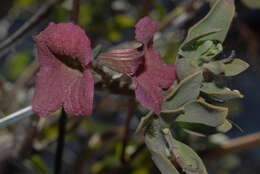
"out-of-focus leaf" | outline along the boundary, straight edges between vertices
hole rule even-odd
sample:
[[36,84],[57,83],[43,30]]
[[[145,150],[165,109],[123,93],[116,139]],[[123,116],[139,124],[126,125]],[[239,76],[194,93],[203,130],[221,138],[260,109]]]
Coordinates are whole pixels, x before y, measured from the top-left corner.
[[115,22],[121,27],[132,27],[134,24],[135,20],[131,17],[127,15],[119,15],[115,17]]
[[172,93],[167,99],[166,102],[164,102],[162,111],[163,110],[173,110],[177,109],[186,103],[197,98],[199,95],[199,88],[200,88],[203,77],[202,76],[202,72],[200,71],[198,71],[187,77],[179,83],[175,90]]
[[170,150],[171,152],[175,157],[177,162],[182,168],[185,173],[186,171],[186,174],[207,174],[206,168],[205,167],[202,161],[198,155],[188,146],[187,145],[180,142],[173,138],[171,133],[169,129],[164,129],[164,135],[167,142]]
[[50,173],[48,168],[42,159],[37,155],[33,155],[31,158],[31,162],[36,169],[37,169],[39,173],[46,174]]
[[243,95],[237,90],[231,90],[227,88],[221,88],[215,85],[217,84],[214,83],[203,83],[203,85],[201,89],[201,92],[210,98],[217,101],[224,101],[239,98],[243,98]]
[[92,13],[93,15],[93,6],[92,8],[90,4],[85,4],[80,6],[79,21],[80,26],[88,26],[91,22],[93,18]]
[[240,59],[233,59],[230,61],[225,63],[224,66],[225,75],[228,76],[234,76],[246,70],[249,66],[249,64]]
[[11,79],[13,80],[19,76],[26,68],[29,62],[30,58],[29,54],[25,52],[21,52],[17,54],[14,58],[9,61],[11,62],[8,62],[8,67],[7,76]]
[[231,23],[234,16],[235,11],[234,0],[218,0],[214,5],[207,15],[190,29],[184,43],[186,43],[201,35],[206,32],[213,31],[213,30],[220,29],[221,31],[201,38],[200,41],[212,40],[216,40],[220,42],[223,42],[225,38]]
[[179,116],[175,121],[182,122],[198,123],[203,124],[209,126],[215,127],[219,126],[223,124],[228,112],[228,109],[224,107],[220,107],[218,106],[212,105],[201,100],[197,100],[187,104],[184,107],[185,114]]
[[162,130],[160,124],[159,119],[153,119],[153,121],[148,130],[146,131],[145,136],[145,142],[152,156],[152,159],[162,174],[179,174],[179,173],[171,162],[168,158],[169,154],[170,156],[164,137],[164,135],[161,130]]
[[256,9],[260,8],[260,1],[258,0],[242,0],[243,3],[250,8],[255,9]]
[[192,74],[198,71],[199,69],[199,68],[196,63],[193,59],[185,58],[181,58],[183,59],[178,59],[176,63],[176,68],[177,76],[179,80],[182,80],[191,74]]
[[164,55],[163,58],[167,64],[174,64],[176,61],[176,59],[178,51],[179,43],[177,42],[172,42],[166,45],[161,48],[161,47],[159,48],[163,50]]
[[13,4],[17,7],[21,8],[25,8],[29,6],[31,6],[36,2],[38,1],[36,0],[15,0],[15,4]]

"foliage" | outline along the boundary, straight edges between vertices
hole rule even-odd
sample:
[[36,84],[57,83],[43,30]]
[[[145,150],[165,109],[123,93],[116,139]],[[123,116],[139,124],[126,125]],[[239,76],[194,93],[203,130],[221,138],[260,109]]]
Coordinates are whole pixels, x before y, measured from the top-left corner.
[[[141,42],[135,47],[127,45],[129,49],[114,49],[107,52],[107,38],[111,42],[109,46],[114,47],[114,42],[131,39],[133,35],[129,32],[140,14],[133,15],[128,2],[124,1],[127,13],[122,13],[111,5],[115,1],[97,0],[81,2],[79,17],[79,24],[90,36],[93,48],[99,42],[105,45],[103,51],[98,46],[93,49],[94,55],[90,63],[85,65],[70,59],[78,56],[73,54],[82,46],[77,46],[65,53],[59,50],[68,48],[72,41],[84,39],[85,35],[74,37],[78,33],[72,30],[68,33],[64,32],[58,40],[63,42],[56,44],[56,35],[60,30],[50,33],[54,35],[37,41],[37,46],[46,48],[42,53],[43,59],[47,57],[58,57],[59,65],[66,68],[66,72],[77,71],[77,75],[81,77],[82,66],[90,71],[95,79],[95,91],[93,116],[88,118],[70,117],[67,126],[68,131],[66,135],[67,148],[74,152],[76,157],[68,160],[76,167],[70,171],[81,173],[77,169],[85,168],[92,173],[116,173],[123,168],[130,173],[139,174],[150,173],[149,168],[153,167],[147,160],[150,154],[153,161],[162,174],[207,174],[207,170],[200,158],[185,139],[186,134],[205,136],[217,133],[224,133],[230,130],[232,125],[227,117],[229,111],[226,103],[230,100],[244,98],[240,91],[228,89],[223,82],[227,78],[235,76],[246,70],[249,65],[245,62],[233,56],[226,57],[222,54],[225,49],[223,45],[235,13],[234,0],[217,0],[207,15],[190,29],[181,45],[170,38],[170,42],[162,44],[155,33],[160,29],[159,23],[152,20],[136,27],[141,33],[136,33],[136,39]],[[52,148],[57,136],[57,117],[50,117],[46,119],[41,119],[31,126],[37,125],[37,135],[31,155],[28,155],[25,165],[41,173],[48,173],[51,165],[49,159],[45,159],[46,154]],[[57,100],[58,104],[44,115],[56,115],[61,112],[50,113],[64,104],[67,89],[76,79],[72,77],[64,83],[63,77],[54,78],[50,83],[48,78],[54,75],[60,68],[55,66],[49,74],[44,73],[46,79],[42,80],[44,93],[47,102],[42,105],[48,109]],[[28,66],[31,49],[27,52],[21,52],[8,62],[8,69],[7,76],[14,81]],[[56,4],[52,19],[61,22],[68,21],[70,8],[66,2]],[[136,131],[136,135],[142,137],[129,140],[129,131],[134,128],[127,124],[122,128],[122,119],[138,116],[145,115],[140,118]],[[74,107],[73,112],[67,112],[72,115],[81,115],[79,106],[78,97],[84,102],[84,95],[78,96],[79,90],[70,90],[70,106]],[[162,6],[157,5],[150,11],[150,16],[161,19],[168,17]],[[16,0],[16,6],[24,8],[30,4],[35,4],[37,0]],[[161,59],[161,54],[156,49],[156,43],[161,47],[166,48],[165,60],[175,65],[167,65]],[[144,141],[149,151],[142,151],[141,155],[136,158],[135,153],[139,153]],[[142,106],[136,107],[136,103],[132,104],[134,93]],[[57,85],[54,91],[52,87],[60,82],[65,84],[63,88]],[[33,80],[25,87],[32,88]],[[137,79],[141,73],[145,74],[141,80]],[[70,77],[68,73],[58,75]],[[51,96],[53,91],[60,94]],[[30,134],[29,126],[25,133]],[[41,62],[40,72],[44,70]],[[82,84],[81,89],[88,85]],[[132,84],[128,78],[132,78]],[[64,164],[64,168],[70,167]],[[157,23],[155,28],[153,22]],[[29,89],[25,94],[30,93]],[[41,97],[37,96],[36,101]]]

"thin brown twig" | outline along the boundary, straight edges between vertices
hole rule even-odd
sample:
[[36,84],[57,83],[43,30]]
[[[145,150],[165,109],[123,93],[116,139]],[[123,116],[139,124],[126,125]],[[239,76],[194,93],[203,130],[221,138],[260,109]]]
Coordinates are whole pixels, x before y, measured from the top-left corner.
[[71,14],[71,21],[72,21],[76,24],[78,24],[78,20],[80,11],[80,0],[73,0],[73,4]]
[[121,164],[116,168],[112,170],[113,171],[109,173],[112,174],[119,174],[123,173],[122,170],[124,170],[131,162],[135,160],[138,155],[145,149],[146,145],[144,144],[145,143],[141,144],[137,147],[135,152],[131,154],[131,155],[128,160],[125,161],[125,163]]
[[17,41],[21,38],[27,33],[33,29],[41,20],[50,14],[50,11],[54,5],[60,1],[62,0],[47,0],[45,4],[44,3],[38,11],[23,25],[17,31],[12,34],[6,39],[2,42],[0,44],[0,58],[7,53],[14,44]]
[[122,146],[122,150],[120,159],[122,164],[124,164],[126,161],[126,155],[125,157],[126,149],[129,139],[130,127],[132,117],[134,112],[135,104],[134,100],[131,98],[130,100],[129,98],[128,105],[128,112],[125,124],[124,133],[123,141]]
[[245,150],[258,147],[260,146],[260,132],[258,132],[256,133],[229,140],[225,142],[221,145],[217,147],[216,148],[202,154],[202,157],[207,160],[211,160],[216,159],[228,154],[240,152],[244,150]]

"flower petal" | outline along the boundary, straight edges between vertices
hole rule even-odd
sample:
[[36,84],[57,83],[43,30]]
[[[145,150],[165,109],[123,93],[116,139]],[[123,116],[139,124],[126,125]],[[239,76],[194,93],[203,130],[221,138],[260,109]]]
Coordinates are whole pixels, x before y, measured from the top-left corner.
[[78,59],[83,65],[87,65],[91,60],[92,52],[90,44],[90,41],[83,30],[78,26],[72,23],[60,23],[58,24],[50,23],[48,27],[38,35],[33,37],[35,40],[37,44],[45,44],[48,48],[52,52],[59,55],[65,55],[70,57],[74,59]]
[[64,105],[64,108],[67,113],[75,115],[87,115],[91,114],[93,105],[94,85],[94,80],[91,73],[87,70],[85,70],[83,76],[81,77],[79,76],[73,80],[73,81],[68,87],[66,90],[66,97]]
[[162,88],[168,88],[176,79],[176,75],[175,66],[173,65],[166,65],[160,57],[160,53],[157,51],[150,48],[148,48],[145,54],[145,61],[143,67],[140,67],[139,71],[134,75],[133,80],[135,87],[135,92],[137,100],[144,106],[152,110],[156,113],[159,114],[161,109],[161,107],[163,100],[163,92]]
[[109,67],[110,68],[118,72],[124,73],[129,75],[133,75],[136,71],[143,60],[143,57],[144,53],[142,48],[140,47],[136,48],[128,49],[123,49],[113,50],[108,52],[102,53],[98,56],[97,60],[99,63]]
[[135,87],[135,95],[137,99],[143,106],[152,110],[156,113],[159,114],[161,110],[161,107],[163,99],[163,93],[161,88],[153,84],[151,80],[149,80],[147,76],[140,76],[142,77],[133,78],[133,80]]
[[152,19],[148,17],[143,17],[145,18],[140,19],[136,25],[135,26],[135,39],[141,42],[146,45],[152,40],[155,33],[156,32],[158,31],[159,27],[159,21],[155,20]]
[[145,54],[145,66],[148,67],[144,70],[143,74],[144,74],[151,77],[150,79],[152,79],[153,83],[158,85],[162,88],[169,88],[172,83],[176,80],[176,70],[175,65],[168,65],[161,59],[159,51],[154,50],[152,49],[148,49]]
[[78,71],[69,69],[61,63],[59,63],[54,66],[47,66],[41,67],[40,71],[37,75],[36,85],[35,92],[33,98],[33,105],[32,103],[33,111],[35,112],[41,116],[47,116],[51,113],[56,111],[59,107],[61,107],[65,99],[65,95],[64,95],[67,87],[71,82],[74,78],[81,75]]

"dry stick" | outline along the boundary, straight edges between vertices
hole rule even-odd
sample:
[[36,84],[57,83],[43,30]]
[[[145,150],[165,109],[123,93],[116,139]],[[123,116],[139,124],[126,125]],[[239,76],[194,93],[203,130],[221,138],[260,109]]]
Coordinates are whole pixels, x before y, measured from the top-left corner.
[[80,9],[80,0],[73,0],[73,6],[71,12],[71,21],[72,21],[76,24],[78,24],[78,21]]
[[223,143],[223,144],[216,148],[210,151],[206,152],[203,156],[203,158],[207,160],[211,160],[222,157],[222,156],[233,153],[238,152],[252,148],[255,148],[260,146],[260,132],[258,132],[253,134],[244,136],[238,138],[232,139]]
[[55,162],[54,174],[60,174],[62,171],[62,162],[63,152],[65,140],[66,127],[67,117],[66,113],[62,107],[62,112],[59,119],[59,131],[57,147],[56,149]]
[[6,39],[1,43],[0,44],[0,58],[7,53],[14,43],[17,41],[28,32],[42,20],[40,19],[42,19],[50,14],[51,13],[49,13],[52,8],[57,2],[62,1],[60,0],[49,0],[44,4],[43,4],[39,10],[21,27],[15,32]]
[[125,155],[126,149],[129,139],[130,125],[134,110],[135,106],[135,103],[132,98],[130,100],[129,98],[128,107],[128,112],[126,121],[125,126],[123,141],[122,146],[122,150],[120,160],[121,158],[121,164],[124,164],[126,161]]
[[[65,140],[66,126],[67,120],[67,116],[65,111],[63,107],[62,109],[62,113],[59,120],[59,132],[58,139],[56,151],[55,162],[54,174],[61,174],[62,170],[62,162],[63,152]],[[79,11],[80,0],[73,0],[73,7],[71,15],[71,20],[76,24],[78,23],[78,19]]]

